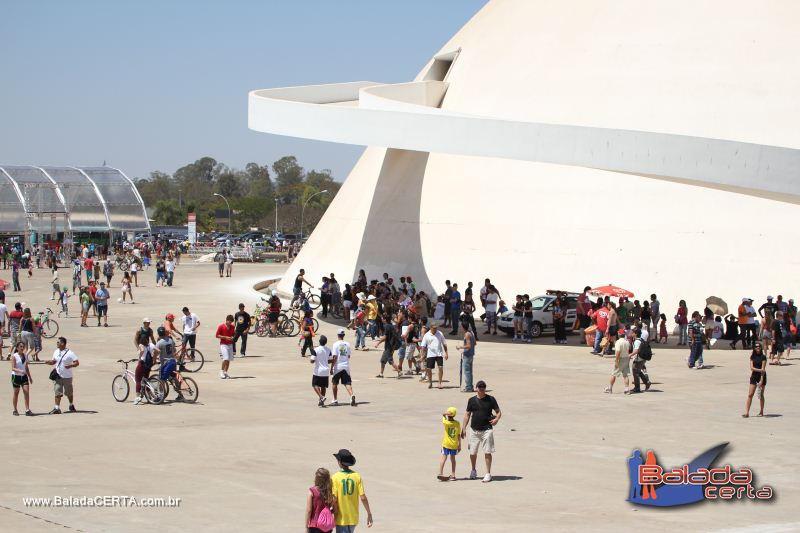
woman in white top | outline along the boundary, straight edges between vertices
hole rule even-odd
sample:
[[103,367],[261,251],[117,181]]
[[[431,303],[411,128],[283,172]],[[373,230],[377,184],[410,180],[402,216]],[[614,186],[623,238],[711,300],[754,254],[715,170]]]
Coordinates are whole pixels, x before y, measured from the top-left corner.
[[131,303],[133,303],[133,300],[130,275],[127,273],[125,273],[122,282],[122,303],[125,303],[126,299],[126,295],[130,297]]
[[19,416],[17,408],[20,387],[23,391],[26,412],[26,416],[32,416],[33,414],[30,409],[29,386],[32,382],[28,361],[25,354],[26,346],[24,342],[17,342],[15,350],[11,357],[11,378],[13,390],[13,416]]

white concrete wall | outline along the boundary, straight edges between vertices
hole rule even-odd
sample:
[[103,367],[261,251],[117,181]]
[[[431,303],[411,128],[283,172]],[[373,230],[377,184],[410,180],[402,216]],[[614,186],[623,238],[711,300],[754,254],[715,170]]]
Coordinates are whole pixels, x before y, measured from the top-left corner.
[[[422,269],[436,290],[443,290],[443,279],[480,284],[486,276],[494,279],[504,296],[553,288],[579,290],[585,285],[613,283],[634,291],[638,297],[657,292],[670,319],[681,297],[694,309],[700,308],[705,297],[715,293],[734,305],[745,295],[761,300],[769,293],[800,297],[794,277],[800,261],[791,251],[798,206],[762,198],[584,167],[487,157],[518,143],[527,154],[545,148],[562,151],[564,164],[593,166],[569,146],[569,138],[592,148],[578,132],[598,128],[644,133],[630,143],[635,150],[650,133],[708,138],[689,147],[655,143],[657,148],[691,160],[670,165],[669,174],[685,177],[691,165],[707,165],[702,177],[759,189],[767,182],[757,173],[738,183],[737,172],[759,165],[760,148],[748,154],[731,149],[721,164],[714,139],[765,145],[794,154],[800,146],[800,68],[795,56],[800,46],[800,32],[795,31],[800,3],[780,0],[761,2],[616,1],[599,3],[587,1],[506,0],[491,2],[438,52],[462,49],[450,72],[441,114],[454,121],[467,114],[462,126],[477,116],[501,122],[536,123],[553,133],[559,124],[574,128],[549,147],[548,140],[521,142],[507,130],[482,131],[441,125],[441,116],[430,110],[404,118],[381,110],[397,135],[388,138],[374,115],[364,120],[362,110],[346,108],[337,131],[324,132],[331,141],[354,142],[352,135],[375,134],[378,143],[410,149],[441,151],[426,158],[423,179],[418,179],[421,157],[409,151],[368,149],[292,268],[304,267],[316,279],[333,270],[343,284],[364,264],[371,279],[386,270],[395,277]],[[268,110],[274,125],[297,124],[289,135],[317,134],[318,106],[297,102],[297,107]],[[796,162],[778,157],[785,165],[773,191],[792,193],[800,186]],[[609,154],[618,170],[628,170],[626,154]],[[492,134],[501,139],[489,153],[481,151]],[[292,288],[289,278],[281,283],[282,291]]]

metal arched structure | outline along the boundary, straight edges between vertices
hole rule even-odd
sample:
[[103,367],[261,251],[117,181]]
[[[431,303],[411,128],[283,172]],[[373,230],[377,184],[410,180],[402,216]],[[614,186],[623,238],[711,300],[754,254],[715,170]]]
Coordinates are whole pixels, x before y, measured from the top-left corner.
[[108,167],[64,167],[0,166],[0,233],[35,231],[46,233],[61,232],[92,232],[149,230],[150,228],[143,201],[132,181],[119,169]]

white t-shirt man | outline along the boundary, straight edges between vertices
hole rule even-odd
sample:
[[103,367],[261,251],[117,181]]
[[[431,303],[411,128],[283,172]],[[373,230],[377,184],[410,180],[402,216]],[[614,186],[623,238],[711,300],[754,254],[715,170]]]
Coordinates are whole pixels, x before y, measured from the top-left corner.
[[330,374],[330,361],[332,358],[332,354],[331,349],[326,346],[318,346],[315,350],[315,358],[313,374],[319,377],[328,377]]
[[428,331],[423,337],[421,345],[422,348],[427,348],[426,358],[444,357],[444,347],[446,342],[443,334],[438,329],[435,333]]
[[166,272],[174,272],[175,268],[175,261],[173,260],[168,259],[165,264]]
[[337,340],[332,347],[332,353],[336,358],[336,364],[333,370],[334,375],[342,371],[345,371],[350,374],[349,360],[351,355],[351,346],[349,342],[342,340]]
[[69,349],[61,350],[56,349],[53,354],[52,360],[56,362],[56,369],[59,376],[63,379],[69,379],[73,377],[72,368],[66,368],[66,365],[79,361],[77,355]]
[[4,326],[6,321],[7,313],[8,315],[8,310],[7,306],[3,303],[0,303],[0,331]]
[[486,301],[485,310],[488,313],[496,313],[497,309],[498,297],[497,293],[493,292],[489,292],[485,297],[485,303]]
[[190,313],[188,316],[184,314],[183,323],[183,333],[186,335],[191,335],[196,334],[195,328],[199,321],[198,316],[194,313]]
[[755,324],[755,317],[751,315],[755,314],[755,310],[753,306],[749,305],[745,305],[745,310],[748,315],[747,324]]

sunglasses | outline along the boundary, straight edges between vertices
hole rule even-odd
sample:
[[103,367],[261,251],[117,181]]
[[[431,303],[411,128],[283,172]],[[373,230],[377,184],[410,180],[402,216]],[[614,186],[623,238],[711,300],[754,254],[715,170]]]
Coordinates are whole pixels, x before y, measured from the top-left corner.
[[480,389],[484,389],[487,387],[483,386],[478,386],[476,388]]
[[760,345],[756,345],[755,347],[756,349],[760,349],[763,347]]

